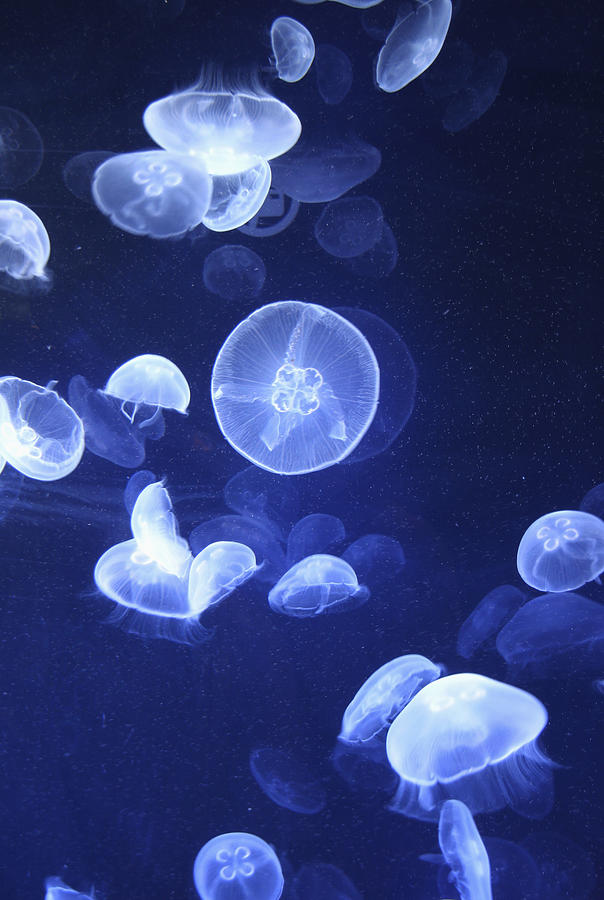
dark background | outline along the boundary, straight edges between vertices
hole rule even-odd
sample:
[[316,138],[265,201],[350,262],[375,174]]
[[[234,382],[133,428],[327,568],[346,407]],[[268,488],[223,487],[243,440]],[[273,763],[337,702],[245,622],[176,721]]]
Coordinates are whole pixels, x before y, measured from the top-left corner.
[[[199,646],[144,640],[106,623],[112,606],[94,592],[93,565],[109,544],[128,537],[128,519],[120,498],[129,473],[88,454],[65,483],[24,485],[11,511],[0,510],[1,685],[3,709],[0,737],[1,895],[9,900],[42,897],[44,877],[58,874],[80,891],[94,884],[101,900],[195,898],[191,863],[202,844],[221,831],[253,831],[274,845],[287,874],[308,861],[329,862],[345,870],[366,900],[439,897],[435,870],[417,856],[437,849],[436,826],[393,815],[380,799],[352,793],[328,766],[342,711],[363,680],[384,661],[406,652],[422,653],[456,672],[469,667],[454,654],[458,627],[487,590],[503,582],[518,584],[514,551],[527,524],[548,510],[578,507],[584,493],[602,480],[600,383],[602,354],[597,151],[602,116],[600,4],[551,0],[457,3],[448,39],[463,39],[479,54],[502,50],[509,68],[494,106],[479,120],[454,136],[442,128],[443,103],[428,98],[419,79],[394,95],[375,90],[371,66],[380,46],[362,28],[363,12],[330,2],[316,6],[254,0],[107,0],[85,4],[23,2],[4,5],[0,15],[2,104],[25,112],[42,134],[46,154],[36,177],[18,189],[1,193],[30,205],[42,217],[51,238],[52,290],[41,295],[0,294],[0,370],[43,384],[57,378],[60,392],[77,372],[101,387],[116,366],[138,353],[158,352],[174,360],[190,381],[192,400],[188,419],[169,414],[166,438],[149,446],[147,466],[168,479],[183,532],[223,508],[222,489],[245,462],[227,445],[216,426],[209,396],[210,370],[217,351],[234,325],[261,303],[290,299],[359,307],[383,316],[406,340],[418,369],[417,405],[405,430],[389,451],[372,460],[294,479],[303,513],[330,512],[343,518],[350,540],[372,531],[400,539],[408,560],[402,579],[356,612],[304,622],[274,615],[260,586],[249,585],[215,611],[213,639]],[[355,191],[378,199],[399,243],[397,270],[383,281],[353,277],[343,263],[319,249],[312,230],[322,206],[304,205],[291,228],[273,239],[214,234],[161,242],[126,234],[65,188],[62,169],[72,156],[86,150],[128,151],[151,146],[140,119],[147,103],[194,82],[205,65],[244,77],[270,68],[269,27],[276,15],[298,16],[321,42],[334,43],[352,58],[353,90],[339,107],[322,103],[312,70],[303,82],[287,87],[264,72],[267,85],[317,131],[325,122],[381,148],[380,172]],[[557,898],[603,896],[604,878],[590,886],[586,866],[603,858],[601,820],[602,698],[589,675],[569,659],[551,675],[517,680],[543,700],[551,713],[543,744],[557,764],[555,809],[537,824],[508,811],[477,818],[481,833],[520,842],[537,830],[561,841]],[[326,780],[329,802],[322,814],[304,816],[279,808],[260,792],[248,769],[249,750],[263,744],[298,748]],[[205,290],[201,271],[208,251],[231,242],[247,245],[263,257],[268,274],[262,294],[251,302],[224,301]],[[469,669],[506,679],[505,665],[488,647]],[[397,4],[386,0],[378,14],[392,21]],[[591,584],[581,593],[601,600],[601,587]]]

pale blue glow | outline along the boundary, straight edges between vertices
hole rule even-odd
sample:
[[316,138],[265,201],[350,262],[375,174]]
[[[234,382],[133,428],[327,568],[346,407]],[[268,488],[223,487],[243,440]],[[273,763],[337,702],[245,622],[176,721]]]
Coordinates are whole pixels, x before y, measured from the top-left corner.
[[265,160],[258,159],[252,167],[241,172],[228,175],[215,175],[211,177],[212,189],[209,207],[201,221],[207,229],[217,232],[226,232],[243,226],[256,215],[263,205],[271,186],[271,168]]
[[41,137],[37,129],[33,124],[23,113],[10,107],[0,106],[0,186],[2,190],[19,186],[30,180],[39,170],[43,156],[43,145]]
[[347,54],[334,45],[328,44],[319,44],[316,50],[315,69],[318,91],[324,102],[329,105],[339,105],[349,93],[352,86],[353,78],[352,64]]
[[278,900],[282,894],[284,883],[281,867],[277,856],[271,846],[257,836],[247,833],[226,833],[213,838],[202,847],[195,860],[193,874],[195,886],[201,900]]
[[208,254],[204,262],[203,271],[203,279],[205,287],[214,294],[224,299],[236,301],[249,300],[259,295],[263,288],[266,276],[266,269],[263,260],[256,252],[245,246],[237,244],[224,244]]
[[271,27],[271,43],[276,62],[278,75],[281,80],[291,83],[301,80],[308,71],[313,61],[315,54],[315,46],[313,38],[310,32],[303,24],[292,18],[286,16],[282,16],[275,19]]
[[79,892],[67,886],[59,877],[50,877],[45,880],[45,900],[94,900],[95,896],[94,888],[88,893]]
[[512,616],[526,599],[525,595],[513,585],[501,585],[488,592],[481,600],[461,626],[458,634],[457,647],[458,654],[468,660],[484,642],[498,631],[507,619]]
[[328,612],[339,612],[361,605],[368,597],[368,591],[363,585],[359,585],[355,572],[344,560],[325,554],[317,554],[303,559],[288,570],[271,590],[268,597],[269,604],[273,610],[292,617],[303,618],[319,615]]
[[380,239],[383,227],[383,213],[380,204],[369,196],[355,196],[342,198],[328,204],[323,210],[315,225],[315,237],[320,246],[330,255],[341,258],[351,258],[359,256],[372,248]]
[[401,89],[427,69],[437,57],[443,45],[450,23],[452,12],[451,0],[429,0],[416,6],[406,2],[402,8],[399,18],[381,50],[377,60],[376,77],[379,87],[386,92],[395,92]]
[[45,269],[50,253],[50,240],[43,222],[29,207],[17,201],[2,199],[0,203],[0,271],[17,280],[26,280],[34,278],[46,279]]
[[250,769],[256,781],[262,790],[273,802],[282,807],[301,814],[311,815],[320,812],[326,804],[326,795],[322,786],[309,768],[289,753],[268,747],[255,749],[250,755]]
[[190,400],[190,389],[185,377],[177,366],[165,357],[152,354],[145,354],[130,359],[113,372],[105,387],[105,393],[122,400],[122,409],[129,418],[133,419],[139,406],[144,404],[152,407],[170,409],[185,414]]
[[573,590],[594,579],[604,571],[604,521],[589,513],[575,510],[561,510],[540,517],[527,529],[520,542],[517,555],[517,565],[520,576],[529,585],[541,591],[558,592]]
[[219,603],[254,574],[257,567],[255,554],[247,545],[232,541],[217,541],[207,546],[195,556],[190,570],[188,592],[190,608],[200,613],[210,606]]
[[131,515],[131,531],[141,553],[162,568],[165,572],[184,578],[193,560],[186,540],[179,535],[178,525],[174,515],[169,494],[161,482],[155,482],[145,487],[137,497]]
[[439,822],[439,844],[444,857],[451,870],[450,880],[454,882],[461,900],[492,900],[490,864],[487,852],[469,809],[464,803],[452,799],[445,802],[442,807]]

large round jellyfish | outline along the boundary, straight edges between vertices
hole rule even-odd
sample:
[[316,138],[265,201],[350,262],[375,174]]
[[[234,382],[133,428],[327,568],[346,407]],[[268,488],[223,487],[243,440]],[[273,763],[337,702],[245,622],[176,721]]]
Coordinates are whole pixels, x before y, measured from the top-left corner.
[[383,227],[383,214],[380,204],[370,196],[354,196],[336,200],[325,207],[315,225],[314,231],[317,242],[328,254],[342,258],[350,258],[358,256],[370,250],[380,239]]
[[236,244],[224,244],[211,252],[204,261],[203,274],[204,284],[208,290],[226,300],[238,301],[251,299],[259,295],[263,288],[266,276],[265,264],[259,255],[247,247]]
[[254,167],[232,175],[212,176],[212,191],[209,207],[202,219],[203,225],[210,230],[217,232],[226,232],[243,226],[257,214],[265,202],[271,183],[271,168],[265,160],[259,160]]
[[294,301],[285,301],[260,308],[237,326],[224,343],[214,364],[211,387],[213,405],[220,429],[233,448],[259,466],[279,474],[297,474],[318,470],[337,463],[349,454],[360,441],[375,415],[379,391],[379,370],[373,351],[361,332],[337,314],[321,306]]
[[386,748],[389,762],[400,778],[399,788],[391,808],[416,818],[436,820],[442,802],[449,798],[462,800],[473,813],[498,809],[510,804],[517,812],[531,816],[544,814],[551,807],[549,760],[538,750],[535,741],[547,723],[547,711],[541,702],[525,691],[477,674],[463,673],[443,677],[423,687],[403,709],[391,725],[387,735]]
[[189,574],[189,606],[200,613],[210,606],[217,604],[251,577],[257,569],[255,553],[246,544],[230,541],[217,541],[207,546],[195,556]]
[[211,194],[211,181],[202,160],[160,150],[150,150],[113,156],[100,165],[95,173],[92,186],[93,197],[98,207],[118,227],[130,233],[158,238],[177,237],[198,226],[208,211]]
[[444,857],[451,870],[450,880],[454,882],[461,900],[492,900],[490,864],[488,855],[471,813],[465,803],[452,799],[444,802],[440,813],[438,834],[440,847]]
[[356,574],[349,564],[343,560],[327,554],[317,554],[306,558],[297,563],[288,570],[271,590],[268,597],[269,604],[274,611],[298,618],[305,618],[325,613],[341,612],[361,605],[367,600],[369,593],[366,587],[359,585]]
[[195,860],[193,874],[195,886],[201,900],[278,900],[282,894],[284,883],[281,867],[277,856],[272,847],[260,838],[250,833],[226,833],[213,838],[202,847]]
[[418,6],[404,5],[398,20],[386,41],[379,54],[376,67],[376,80],[380,88],[387,92],[396,92],[405,86],[428,68],[437,57],[443,45],[451,21],[452,9],[451,0],[428,0]]
[[42,221],[29,207],[15,200],[0,200],[0,272],[18,280],[37,278],[46,280],[45,269],[50,253],[50,243],[48,234]]
[[457,653],[468,660],[486,640],[497,632],[506,621],[511,618],[525,600],[525,595],[515,587],[511,585],[501,585],[488,592],[482,599],[461,626],[458,634],[457,645]]
[[2,106],[0,110],[0,188],[4,189],[17,187],[30,180],[39,170],[43,156],[43,147],[42,140],[38,131],[31,121],[22,113],[14,109]]
[[348,56],[337,47],[330,44],[320,44],[316,50],[315,69],[319,94],[325,103],[329,105],[337,105],[343,101],[351,89],[353,78],[352,64]]
[[594,579],[604,571],[604,521],[586,512],[571,510],[563,510],[550,513],[539,518],[527,529],[520,542],[517,555],[517,565],[520,576],[529,585],[541,591],[562,592],[573,590]]
[[162,356],[151,354],[146,354],[130,359],[113,372],[105,387],[105,393],[122,400],[122,410],[132,422],[140,405],[169,409],[185,414],[190,400],[190,390],[184,375],[174,363]]
[[278,75],[281,80],[291,83],[301,80],[308,71],[313,61],[315,54],[315,46],[313,38],[310,32],[303,24],[288,16],[281,16],[274,20],[271,27],[270,37]]
[[168,96],[152,103],[144,110],[143,123],[148,133],[159,145],[172,152],[201,158],[211,175],[230,175],[247,170],[256,165],[260,159],[269,160],[284,153],[296,143],[301,132],[301,121],[287,105],[268,95],[220,91],[214,92],[193,90]]
[[313,775],[306,765],[290,754],[278,749],[265,747],[254,750],[250,755],[250,769],[256,781],[262,790],[273,802],[282,807],[298,813],[310,815],[320,812],[326,804],[326,797],[322,785]]
[[75,412],[55,391],[15,377],[7,376],[0,379],[0,455],[21,473],[35,479],[43,481],[53,481],[64,477],[72,472],[80,462],[85,447],[83,424]]

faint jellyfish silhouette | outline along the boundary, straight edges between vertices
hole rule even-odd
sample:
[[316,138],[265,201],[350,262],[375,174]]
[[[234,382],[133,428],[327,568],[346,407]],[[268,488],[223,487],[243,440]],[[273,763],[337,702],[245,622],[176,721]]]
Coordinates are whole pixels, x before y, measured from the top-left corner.
[[288,227],[294,220],[299,210],[299,202],[287,196],[282,192],[271,187],[261,208],[248,222],[238,228],[242,233],[254,237],[269,237],[280,233]]
[[15,200],[0,200],[0,272],[13,279],[24,280],[35,278],[47,280],[45,269],[50,253],[50,240],[43,222],[30,208]]
[[495,50],[484,60],[478,62],[465,87],[453,96],[448,105],[443,118],[443,125],[446,131],[456,133],[464,129],[483,116],[493,104],[499,92],[507,70],[507,57],[500,51]]
[[220,429],[233,448],[260,467],[279,474],[299,474],[324,468],[342,460],[356,447],[375,415],[379,390],[379,370],[373,351],[361,332],[339,315],[321,306],[294,301],[285,301],[265,306],[255,311],[235,328],[220,350],[213,368],[211,390],[214,409]]
[[442,669],[423,656],[415,654],[406,654],[392,660],[378,668],[363,684],[345,710],[338,740],[352,744],[370,742],[374,740],[384,731],[418,691],[426,685],[440,677]]
[[281,867],[276,853],[265,841],[253,834],[236,832],[219,835],[207,842],[200,850],[195,860],[193,874],[195,886],[201,900],[278,900],[282,894],[284,883]]
[[404,4],[397,22],[389,35],[379,54],[376,67],[376,78],[378,86],[386,92],[395,92],[403,88],[423,72],[434,62],[444,43],[450,23],[452,11],[451,0],[430,0],[415,7],[408,3]]
[[298,813],[310,815],[318,813],[325,807],[326,799],[323,787],[306,765],[289,753],[278,749],[264,747],[251,751],[249,763],[252,774],[261,789],[273,802],[282,807]]
[[345,540],[345,530],[344,525],[340,519],[332,515],[316,513],[308,515],[297,522],[291,530],[287,540],[287,565],[290,567],[304,558],[314,555],[324,553]]
[[94,900],[95,895],[94,888],[89,893],[85,893],[74,890],[67,885],[59,877],[50,877],[45,880],[45,900]]
[[537,747],[536,740],[547,723],[547,710],[533,695],[514,687],[477,674],[463,673],[443,677],[423,687],[401,711],[388,730],[386,748],[389,762],[400,778],[399,788],[391,806],[393,810],[414,818],[436,821],[442,803],[448,799],[460,799],[474,813],[499,809],[509,804],[516,812],[529,817],[540,817],[551,810],[552,798],[551,763]]
[[380,204],[372,198],[365,196],[345,197],[332,202],[324,208],[315,225],[314,232],[317,242],[328,254],[342,258],[349,258],[361,255],[371,249],[380,239],[383,227],[383,214]]
[[343,560],[327,554],[316,554],[300,561],[290,568],[269,592],[268,601],[273,611],[297,618],[307,618],[326,613],[338,613],[353,609],[365,603],[369,596],[369,592],[365,586],[359,585],[357,577],[351,566]]
[[74,471],[80,461],[84,451],[84,429],[81,421],[75,412],[55,391],[15,377],[7,376],[0,379],[0,454],[7,462],[24,475],[42,481],[53,481],[64,477]]
[[25,183],[35,176],[40,168],[43,156],[43,145],[41,137],[38,131],[31,121],[22,113],[12,108],[0,106],[0,188],[4,189],[17,187]]
[[342,557],[354,570],[363,583],[374,593],[393,581],[398,580],[405,563],[405,556],[401,544],[395,539],[385,535],[375,534],[367,534],[355,541],[343,552]]
[[244,544],[250,548],[259,564],[255,577],[257,581],[273,585],[286,568],[285,556],[281,544],[268,524],[243,515],[224,515],[209,519],[196,526],[188,537],[193,554],[198,555],[208,545],[219,540]]
[[179,236],[196,227],[204,219],[210,203],[211,182],[202,160],[160,150],[150,150],[113,156],[100,165],[95,173],[92,186],[93,198],[100,211],[109,217],[114,225],[127,232],[159,239]]
[[202,220],[203,225],[210,230],[217,232],[223,232],[236,229],[244,225],[257,214],[265,202],[271,183],[271,171],[267,162],[259,160],[255,166],[242,172],[230,175],[212,176],[212,193],[209,207]]
[[107,160],[117,155],[115,152],[98,150],[80,153],[68,160],[63,169],[63,181],[70,192],[79,199],[94,204],[94,199],[92,193],[92,184],[95,172]]
[[603,519],[604,517],[604,482],[595,486],[587,492],[580,504],[580,510],[591,514]]
[[439,844],[445,859],[451,870],[450,880],[454,883],[461,900],[492,900],[490,864],[488,855],[471,813],[466,804],[451,798],[443,803],[439,820]]
[[467,659],[471,658],[480,646],[500,629],[505,622],[511,618],[525,600],[527,596],[512,585],[502,585],[491,590],[485,595],[461,626],[458,634],[457,645],[457,654]]
[[133,422],[141,406],[153,407],[154,412],[160,409],[170,409],[186,415],[190,397],[190,390],[184,375],[174,363],[162,356],[151,354],[143,354],[129,360],[116,369],[110,377],[103,392],[122,401],[121,408],[125,416]]
[[224,500],[228,507],[243,516],[247,516],[256,520],[273,533],[283,543],[298,517],[300,508],[300,488],[296,480],[290,479],[284,482],[281,477],[252,465],[245,468],[232,477],[224,487]]
[[203,274],[204,283],[207,289],[223,299],[237,301],[252,299],[261,293],[266,277],[266,269],[262,258],[256,253],[243,245],[231,244],[226,244],[210,252],[204,261]]
[[346,264],[349,270],[357,277],[376,278],[385,278],[394,271],[398,260],[398,249],[395,237],[388,223],[383,221],[381,234],[374,246],[357,256],[348,258]]
[[554,511],[540,517],[527,529],[520,542],[517,554],[517,569],[524,582],[540,591],[561,592],[573,590],[594,579],[604,571],[604,520],[585,512],[570,510]]
[[321,44],[316,47],[315,70],[319,94],[325,103],[329,105],[339,105],[348,94],[352,86],[353,76],[352,64],[349,58],[342,50],[330,44]]
[[147,107],[143,116],[144,127],[155,142],[173,153],[189,155],[202,160],[211,175],[232,175],[249,169],[258,164],[258,158],[269,160],[286,152],[295,144],[301,133],[301,121],[287,105],[269,95],[239,92],[191,90],[172,95],[153,102]]
[[301,866],[296,876],[295,885],[297,892],[296,896],[303,900],[303,898],[312,898],[312,900],[362,900],[361,895],[350,880],[340,869],[333,865],[322,863]]
[[212,605],[216,605],[254,575],[257,568],[255,555],[251,548],[242,543],[227,541],[218,541],[208,545],[196,555],[191,565],[188,588],[190,607],[200,613]]
[[134,473],[128,479],[123,495],[124,505],[129,515],[131,515],[138,497],[144,488],[157,481],[155,474],[149,470],[143,469]]
[[276,62],[277,73],[281,80],[291,83],[301,80],[308,71],[314,59],[315,53],[315,46],[313,38],[309,30],[301,22],[286,16],[281,16],[273,21],[270,33],[272,47]]

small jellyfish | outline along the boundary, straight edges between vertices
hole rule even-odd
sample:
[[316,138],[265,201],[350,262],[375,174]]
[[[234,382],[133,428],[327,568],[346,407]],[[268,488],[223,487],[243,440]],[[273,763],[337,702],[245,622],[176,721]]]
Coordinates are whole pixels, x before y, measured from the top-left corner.
[[463,88],[451,98],[443,118],[443,126],[447,132],[457,133],[482,117],[495,102],[507,70],[507,57],[501,51],[495,50],[486,59],[479,62]]
[[461,900],[492,900],[490,863],[488,855],[471,813],[467,806],[458,800],[451,799],[444,802],[440,813],[438,834],[439,844],[444,857],[451,870],[450,880],[454,883]]
[[251,548],[242,543],[230,541],[217,541],[208,545],[195,556],[189,574],[189,606],[199,614],[212,605],[216,605],[250,578],[255,572],[257,567],[255,554]]
[[451,0],[429,0],[412,7],[408,2],[404,5],[398,20],[388,37],[379,54],[376,67],[376,78],[378,86],[386,92],[395,92],[403,88],[423,72],[434,62],[442,47],[451,21],[452,9]]
[[95,896],[94,888],[90,892],[85,893],[74,890],[67,885],[59,877],[50,877],[45,880],[45,900],[94,900]]
[[233,448],[260,467],[279,474],[299,474],[324,468],[342,460],[356,447],[375,416],[379,391],[379,370],[373,351],[361,332],[337,314],[321,306],[294,301],[284,301],[259,308],[239,324],[226,340],[215,361],[211,386],[212,401],[220,429]]
[[212,176],[212,191],[209,207],[201,221],[206,228],[215,232],[224,232],[236,229],[248,223],[259,211],[263,206],[271,185],[271,171],[267,162],[259,160],[256,165],[242,172],[230,175]]
[[457,646],[457,653],[468,660],[484,642],[498,631],[501,627],[519,608],[526,598],[524,594],[512,585],[502,585],[491,590],[485,595],[462,625],[458,633]]
[[278,900],[281,896],[284,885],[282,870],[276,853],[265,841],[253,834],[236,832],[219,835],[207,842],[200,850],[195,860],[193,872],[195,886],[201,900]]
[[112,156],[100,165],[93,176],[92,192],[96,205],[120,229],[136,235],[146,235],[158,239],[181,236],[201,223],[209,207],[211,192],[211,182],[203,161],[161,150],[151,150]]
[[259,255],[245,246],[234,244],[225,244],[211,252],[204,261],[203,278],[206,288],[214,294],[226,300],[238,301],[252,299],[260,294],[264,285],[266,274],[265,264]]
[[391,809],[415,818],[437,820],[441,804],[448,799],[458,799],[465,803],[472,813],[495,810],[509,805],[521,814],[537,818],[551,809],[551,764],[537,747],[536,740],[547,723],[548,715],[542,703],[530,694],[520,689],[477,674],[461,673],[440,678],[421,689],[403,709],[389,728],[386,743],[388,759],[401,781]]
[[303,24],[292,18],[282,15],[273,21],[270,34],[272,47],[276,62],[277,73],[281,80],[291,83],[301,80],[308,71],[314,59],[315,53],[315,46],[313,38],[310,32]]
[[158,409],[171,409],[186,415],[190,399],[190,390],[184,375],[174,363],[162,356],[151,354],[146,354],[130,359],[113,372],[104,389],[105,393],[122,401],[122,411],[132,422],[142,404]]
[[164,571],[182,578],[187,574],[191,563],[191,555],[187,541],[180,537],[169,494],[162,482],[156,482],[144,487],[136,499],[131,515],[131,530],[141,556],[147,557],[149,561],[157,563]]
[[254,750],[250,755],[250,769],[256,781],[262,790],[273,802],[282,807],[301,814],[312,815],[318,813],[325,807],[326,797],[322,786],[307,766],[291,754],[278,749],[266,747]]
[[378,736],[395,718],[417,692],[426,685],[440,677],[442,669],[423,656],[415,654],[407,654],[396,658],[381,666],[368,678],[357,692],[344,713],[341,729],[338,739],[345,743],[369,742]]
[[380,239],[383,227],[383,213],[380,204],[372,198],[365,196],[355,196],[340,199],[332,202],[325,207],[315,225],[314,234],[319,245],[330,255],[341,258],[357,257],[371,249]]
[[0,379],[0,455],[18,471],[31,478],[42,481],[53,481],[69,475],[78,465],[85,449],[83,423],[75,412],[55,391],[15,377],[7,376]]
[[604,521],[586,512],[571,510],[554,511],[540,517],[527,529],[520,542],[517,555],[517,565],[519,574],[526,583],[540,591],[555,592],[571,591],[594,579],[604,571]]
[[269,604],[274,611],[297,618],[305,618],[327,613],[341,612],[360,606],[368,599],[369,593],[366,587],[359,585],[357,577],[351,566],[343,560],[327,554],[317,554],[306,558],[297,563],[288,570],[271,590],[268,597]]
[[43,145],[41,137],[38,131],[31,121],[22,113],[12,108],[0,106],[0,188],[4,189],[17,187],[25,183],[37,174],[43,158]]
[[315,69],[319,94],[325,103],[329,105],[339,105],[345,98],[351,89],[353,78],[352,64],[349,58],[342,50],[330,44],[320,44],[316,50]]
[[50,253],[50,240],[43,222],[31,209],[18,201],[10,200],[0,200],[0,273],[17,280],[28,280],[34,278],[47,280],[45,269]]

